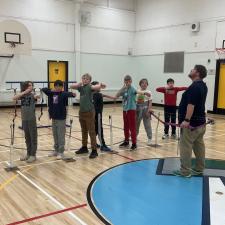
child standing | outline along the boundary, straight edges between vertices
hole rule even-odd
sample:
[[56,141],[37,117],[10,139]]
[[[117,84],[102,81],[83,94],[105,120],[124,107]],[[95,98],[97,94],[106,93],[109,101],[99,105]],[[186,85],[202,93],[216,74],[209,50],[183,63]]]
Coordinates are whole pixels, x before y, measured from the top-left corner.
[[122,96],[123,100],[123,113],[124,129],[124,133],[125,139],[123,143],[118,146],[121,147],[128,147],[129,145],[129,138],[131,134],[132,145],[130,149],[131,151],[136,149],[137,148],[136,137],[136,94],[145,94],[150,95],[145,91],[137,91],[132,85],[132,79],[130,75],[126,75],[124,78],[124,85],[120,91],[116,94],[115,99],[119,97],[120,96]]
[[[106,144],[104,138],[103,128],[102,121],[103,103],[103,98],[106,97],[112,99],[114,99],[115,98],[107,95],[102,94],[99,90],[98,90],[93,93],[93,102],[95,110],[95,128],[96,136],[98,135],[99,140],[100,144],[100,150],[103,151],[111,151],[111,150]],[[94,81],[90,84],[95,85],[99,84],[99,82],[95,81]],[[100,117],[100,122],[99,119],[99,115]]]
[[[172,122],[170,123],[176,123],[176,106],[177,94],[180,90],[181,91],[187,90],[187,87],[174,87],[174,80],[170,78],[167,81],[167,86],[165,87],[160,87],[155,90],[158,92],[164,93],[164,119],[166,123]],[[162,137],[162,139],[167,139],[169,136],[169,125],[165,124],[164,127],[164,134]],[[171,125],[172,131],[171,137],[175,139],[176,137],[176,127]]]
[[59,159],[63,159],[64,157],[65,144],[66,122],[66,118],[67,112],[66,107],[67,101],[69,97],[75,97],[76,95],[75,93],[63,91],[63,82],[60,80],[56,80],[54,83],[54,90],[52,90],[48,88],[43,88],[42,90],[49,98],[49,116],[51,120],[52,118],[52,129],[54,141],[54,151],[48,155],[50,156],[48,157],[56,156],[58,160]]
[[25,136],[27,151],[26,155],[23,156],[19,159],[22,161],[26,161],[27,163],[31,163],[35,161],[36,160],[37,142],[37,129],[36,120],[35,107],[35,103],[39,96],[36,96],[32,93],[33,89],[33,84],[31,81],[27,81],[21,84],[21,93],[18,94],[13,97],[13,100],[21,100],[21,110],[22,126]]
[[92,151],[90,155],[89,154],[89,158],[94,158],[98,156],[97,149],[96,137],[95,128],[95,111],[93,103],[93,91],[96,91],[102,89],[100,88],[105,88],[105,85],[100,83],[101,84],[92,85],[90,84],[92,78],[90,74],[87,73],[82,76],[82,82],[71,85],[72,90],[73,89],[77,89],[80,93],[80,102],[79,121],[81,126],[82,136],[82,146],[77,152],[76,150],[76,154],[81,154],[88,153],[87,143],[88,141],[88,132],[91,140],[91,145]]
[[139,133],[139,129],[142,118],[143,120],[143,121],[145,129],[148,139],[147,144],[150,145],[151,145],[152,135],[151,120],[152,104],[152,96],[151,91],[147,91],[148,84],[148,80],[146,79],[141,79],[139,83],[140,89],[140,91],[146,91],[149,93],[150,97],[147,96],[142,94],[138,94],[137,97],[137,111],[136,109],[137,115],[137,120],[136,118],[137,126],[137,137]]

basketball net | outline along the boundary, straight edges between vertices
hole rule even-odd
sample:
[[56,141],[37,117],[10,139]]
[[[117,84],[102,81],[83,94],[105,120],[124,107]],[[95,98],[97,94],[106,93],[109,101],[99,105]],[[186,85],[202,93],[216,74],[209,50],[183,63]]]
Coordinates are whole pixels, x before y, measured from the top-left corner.
[[216,59],[225,59],[225,48],[216,48]]

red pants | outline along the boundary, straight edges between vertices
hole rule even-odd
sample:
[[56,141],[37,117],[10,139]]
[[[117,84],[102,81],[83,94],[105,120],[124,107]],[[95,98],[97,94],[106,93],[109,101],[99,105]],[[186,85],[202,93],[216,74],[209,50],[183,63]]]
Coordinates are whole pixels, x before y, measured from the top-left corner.
[[127,111],[123,111],[124,130],[125,141],[129,141],[129,137],[131,136],[132,144],[136,144],[136,110],[131,110]]

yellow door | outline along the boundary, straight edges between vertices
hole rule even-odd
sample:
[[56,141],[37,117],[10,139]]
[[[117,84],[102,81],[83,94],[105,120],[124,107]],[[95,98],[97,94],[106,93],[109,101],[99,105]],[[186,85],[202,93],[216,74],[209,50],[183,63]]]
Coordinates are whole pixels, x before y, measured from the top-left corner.
[[225,109],[225,63],[221,63],[220,66],[219,80],[218,91],[218,95],[217,108],[221,109]]
[[[48,74],[49,78],[49,82],[52,82],[57,81],[55,80],[60,80],[64,82],[66,81],[66,62],[54,62],[50,61],[49,64],[49,72]],[[50,86],[49,86],[51,89],[54,88],[54,84],[52,83],[50,83]]]

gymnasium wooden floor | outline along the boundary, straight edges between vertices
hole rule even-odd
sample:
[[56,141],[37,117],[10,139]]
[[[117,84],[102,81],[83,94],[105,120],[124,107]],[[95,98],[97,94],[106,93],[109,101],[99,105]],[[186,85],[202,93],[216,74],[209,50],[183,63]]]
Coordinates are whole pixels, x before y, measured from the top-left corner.
[[[98,225],[103,223],[95,216],[87,202],[86,193],[88,185],[96,175],[110,167],[133,160],[152,158],[177,157],[177,141],[171,139],[163,140],[161,138],[163,131],[163,125],[159,124],[159,131],[158,140],[161,147],[157,148],[148,147],[146,144],[146,135],[142,124],[138,140],[138,150],[133,152],[126,150],[120,150],[117,144],[114,145],[114,150],[118,150],[118,154],[100,153],[98,158],[90,160],[87,155],[78,157],[74,155],[74,150],[71,151],[71,155],[76,157],[76,162],[67,163],[63,161],[47,157],[49,151],[53,149],[53,142],[51,129],[47,128],[38,129],[38,150],[37,154],[38,158],[36,162],[28,165],[27,163],[19,161],[19,156],[25,153],[24,147],[25,147],[23,132],[17,127],[21,124],[19,108],[16,121],[15,140],[15,163],[20,168],[20,172],[6,172],[4,169],[9,158],[10,132],[9,126],[13,117],[14,109],[0,109],[0,224],[20,224],[15,222],[28,219],[25,224],[45,225],[48,224],[60,225],[79,224]],[[225,117],[217,115],[207,115],[211,118],[215,119],[215,125],[208,125],[205,137],[206,153],[206,158],[225,160]],[[110,136],[108,124],[108,116],[112,114],[113,124],[113,138],[114,144],[123,140],[122,119],[122,109],[120,104],[117,105],[105,105],[104,112],[104,128],[105,140],[109,144],[110,140]],[[77,117],[78,113],[78,107],[70,107],[68,114],[76,117],[67,116],[74,119],[71,143],[71,149],[78,149],[81,145],[81,136],[79,122]],[[37,125],[46,125],[50,124],[47,112],[45,107],[43,116]],[[152,123],[153,133],[153,142],[155,135],[156,121],[153,117]],[[160,112],[163,115],[161,108],[155,108],[156,113]],[[36,108],[37,117],[40,113],[40,108]],[[31,219],[37,217],[35,221]],[[66,210],[64,212],[59,210]]]

